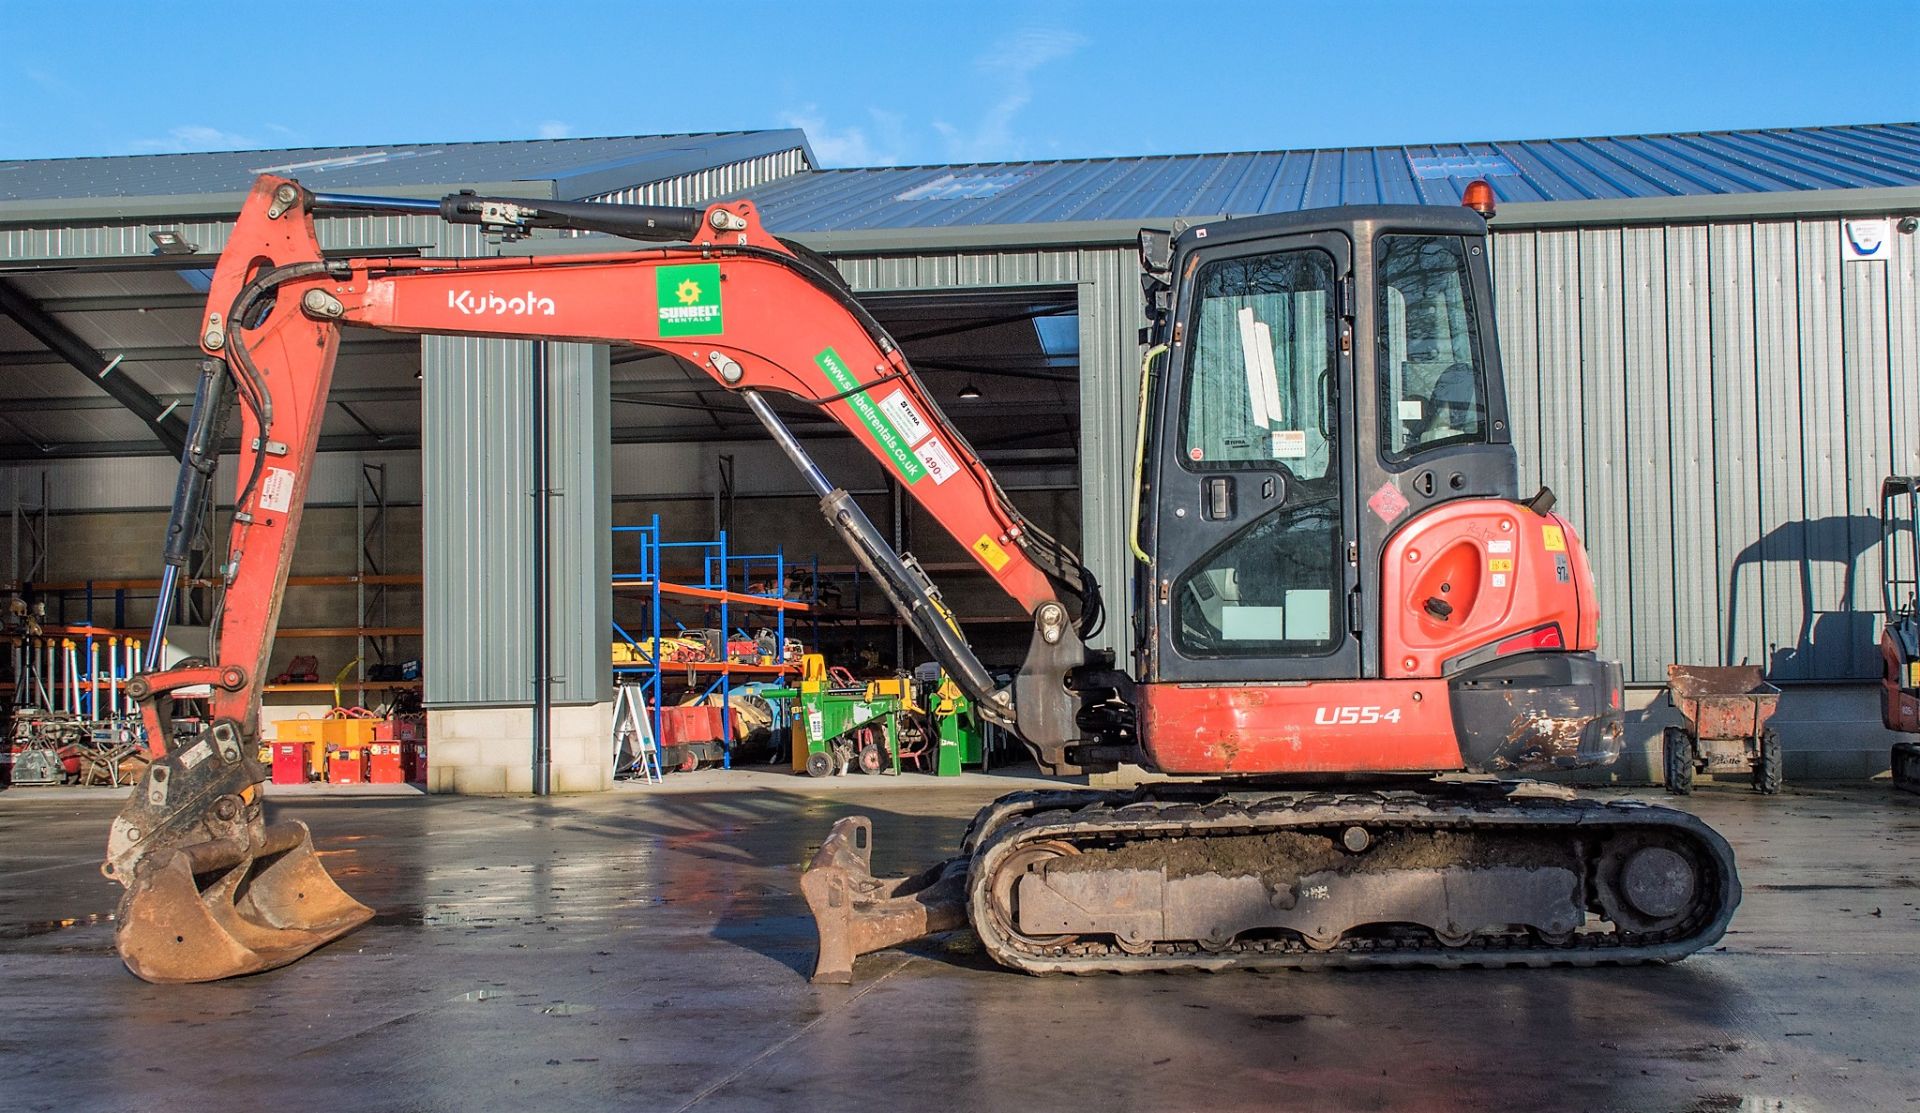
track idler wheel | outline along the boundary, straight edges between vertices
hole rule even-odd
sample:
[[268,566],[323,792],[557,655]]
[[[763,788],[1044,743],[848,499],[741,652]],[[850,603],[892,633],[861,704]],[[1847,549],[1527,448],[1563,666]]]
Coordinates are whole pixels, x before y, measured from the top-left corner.
[[911,878],[875,879],[871,871],[872,821],[866,816],[854,816],[837,821],[801,878],[801,888],[815,921],[819,944],[813,982],[818,983],[849,984],[853,961],[859,956],[936,933],[965,927],[967,858],[958,856]]
[[260,845],[229,839],[152,852],[139,862],[117,912],[116,945],[129,970],[146,981],[163,983],[202,982],[258,972],[287,964],[368,921],[374,912],[343,892],[318,862],[307,826],[295,820],[264,827]]

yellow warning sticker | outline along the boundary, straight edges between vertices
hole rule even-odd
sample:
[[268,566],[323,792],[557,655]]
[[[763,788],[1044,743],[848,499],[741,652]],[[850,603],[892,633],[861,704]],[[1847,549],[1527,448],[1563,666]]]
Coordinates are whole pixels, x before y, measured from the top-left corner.
[[996,572],[1004,568],[1011,559],[1002,547],[989,535],[982,535],[972,546],[973,550]]
[[1513,572],[1513,560],[1509,558],[1491,558],[1489,562],[1489,571],[1495,573]]
[[1543,547],[1547,552],[1565,552],[1567,548],[1564,530],[1556,525],[1543,525],[1542,530]]

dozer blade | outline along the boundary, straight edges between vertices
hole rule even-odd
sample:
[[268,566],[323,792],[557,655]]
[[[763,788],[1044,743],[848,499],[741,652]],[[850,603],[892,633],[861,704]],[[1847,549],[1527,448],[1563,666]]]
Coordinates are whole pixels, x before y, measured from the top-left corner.
[[275,968],[289,963],[366,922],[374,911],[345,894],[318,862],[307,825],[290,820],[265,828],[263,844],[255,848],[240,840],[221,840],[150,854],[140,863],[119,907],[116,942],[122,958],[133,973],[149,982],[174,983],[211,981]]
[[813,983],[849,984],[854,958],[925,936],[965,926],[967,857],[953,858],[911,878],[876,879],[871,872],[872,822],[867,816],[853,816],[836,822],[801,879],[801,889],[815,920],[819,944]]

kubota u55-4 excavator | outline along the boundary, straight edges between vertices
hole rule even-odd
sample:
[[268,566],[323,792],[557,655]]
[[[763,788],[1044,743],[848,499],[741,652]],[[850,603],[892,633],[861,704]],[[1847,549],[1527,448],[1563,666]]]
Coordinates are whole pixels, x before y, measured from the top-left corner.
[[[1597,601],[1584,549],[1545,491],[1522,501],[1495,337],[1484,218],[1468,208],[1364,207],[1225,221],[1141,237],[1151,343],[1143,371],[1135,495],[1132,668],[1086,644],[1103,611],[1099,586],[1070,550],[1022,518],[916,377],[901,350],[823,261],[766,233],[745,200],[687,209],[456,196],[433,202],[318,194],[271,176],[254,186],[217,267],[200,335],[206,361],[167,541],[165,577],[179,576],[236,398],[242,417],[229,561],[210,664],[148,673],[130,683],[158,757],[111,829],[105,873],[125,885],[117,942],[129,968],[150,981],[201,981],[284,965],[371,916],[325,874],[302,824],[265,822],[256,744],[260,692],[342,327],[636,345],[677,355],[739,395],[818,493],[825,516],[979,711],[1021,738],[1046,773],[1067,776],[1136,764],[1164,778],[1135,789],[1034,791],[1004,797],[978,814],[957,857],[911,879],[871,876],[872,825],[859,816],[836,823],[801,881],[821,935],[816,980],[847,981],[858,954],[970,923],[998,962],[1037,973],[1253,966],[1534,965],[1676,960],[1720,937],[1740,897],[1726,842],[1687,813],[1479,776],[1610,763],[1623,727],[1619,667],[1597,656]],[[996,683],[921,575],[809,459],[764,395],[812,402],[839,421],[1033,618],[1030,652],[1011,684]],[[661,245],[622,253],[501,258],[328,257],[315,239],[315,212],[419,211],[516,235],[541,227],[604,232]],[[173,693],[211,686],[208,726],[177,735],[164,714]],[[164,591],[152,647],[169,622]],[[1466,199],[1491,208],[1481,182]]]

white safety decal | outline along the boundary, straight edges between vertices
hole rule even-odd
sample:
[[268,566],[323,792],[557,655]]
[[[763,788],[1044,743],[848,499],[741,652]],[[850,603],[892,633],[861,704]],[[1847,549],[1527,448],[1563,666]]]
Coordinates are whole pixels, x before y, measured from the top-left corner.
[[295,474],[291,470],[269,467],[261,483],[258,505],[261,510],[284,513],[289,509],[293,496]]
[[880,408],[893,422],[900,433],[910,446],[917,445],[932,433],[932,428],[919,413],[904,391],[897,389],[879,401]]

